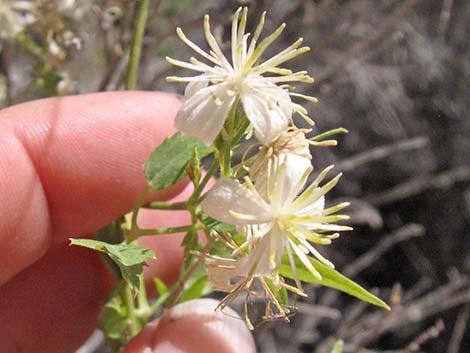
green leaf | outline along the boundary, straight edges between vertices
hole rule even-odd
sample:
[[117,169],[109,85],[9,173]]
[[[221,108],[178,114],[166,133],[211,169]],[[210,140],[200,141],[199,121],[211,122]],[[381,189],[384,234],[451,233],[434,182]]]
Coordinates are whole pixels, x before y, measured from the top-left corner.
[[[116,244],[120,243],[124,241],[124,235],[122,227],[120,221],[115,221],[110,224],[98,230],[95,234],[95,239],[111,244]],[[119,280],[122,279],[121,273],[119,268],[111,258],[105,254],[101,253],[101,257],[115,278]]]
[[159,296],[161,296],[168,292],[169,290],[165,283],[159,278],[158,277],[154,277],[153,280],[157,291]]
[[95,232],[95,237],[97,240],[105,242],[111,244],[118,244],[123,242],[125,238],[123,230],[120,221],[115,221],[111,223]]
[[75,245],[84,247],[99,251],[108,255],[119,268],[122,277],[134,290],[138,290],[140,281],[139,276],[142,272],[147,259],[156,259],[155,253],[152,250],[139,247],[132,243],[110,244],[101,241],[90,239],[71,239],[71,245]]
[[202,276],[186,287],[181,297],[178,302],[180,303],[194,299],[197,299],[201,297],[210,291],[210,287],[207,276]]
[[208,278],[204,270],[203,266],[199,266],[195,272],[185,283],[182,294],[178,302],[179,303],[190,300],[199,298],[206,294],[210,293],[211,289],[210,285],[208,281]]
[[281,305],[288,305],[288,293],[286,288],[282,287],[276,287],[272,281],[272,280],[267,277],[263,277],[266,283],[270,289],[274,294],[276,298]]
[[203,158],[213,151],[212,147],[207,147],[195,139],[178,132],[174,135],[166,139],[161,145],[156,148],[147,161],[145,167],[145,176],[149,185],[154,189],[165,189],[182,179],[186,174],[185,168],[187,164],[193,156],[194,149],[196,149],[198,158]]
[[99,320],[99,327],[107,338],[113,340],[120,340],[124,338],[126,329],[127,329],[128,325],[127,308],[120,295],[119,294],[119,288],[115,288],[108,302],[103,308],[100,313]]
[[[318,284],[340,290],[357,298],[390,311],[390,307],[380,299],[356,283],[341,274],[335,270],[323,264],[317,260],[309,257],[309,259],[314,267],[321,274],[322,278],[321,281],[311,273],[303,264],[299,259],[295,258],[299,279],[305,282]],[[293,279],[294,275],[287,256],[282,259],[282,263],[280,269],[280,273],[285,276]]]
[[335,344],[332,351],[330,352],[333,353],[342,353],[343,351],[343,347],[344,343],[343,340],[338,340]]

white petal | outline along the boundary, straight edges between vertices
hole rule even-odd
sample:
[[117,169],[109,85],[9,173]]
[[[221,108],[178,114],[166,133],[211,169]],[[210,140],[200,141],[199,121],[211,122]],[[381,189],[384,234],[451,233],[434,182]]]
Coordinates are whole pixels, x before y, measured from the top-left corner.
[[176,116],[175,127],[187,135],[197,139],[209,146],[217,136],[222,128],[229,111],[235,101],[235,97],[231,97],[227,95],[227,85],[223,84],[210,86],[200,89],[204,86],[203,81],[197,81],[188,85],[185,96],[185,100],[182,107]]
[[246,115],[254,127],[256,136],[259,141],[264,144],[268,144],[282,133],[286,131],[293,111],[289,95],[282,89],[273,84],[269,83],[262,86],[252,87],[249,92],[242,92],[241,98]]
[[303,187],[312,169],[311,160],[294,154],[288,153],[281,155],[280,162],[285,164],[285,169],[283,179],[283,189],[282,202],[286,207],[291,204]]
[[290,239],[289,238],[289,243],[292,248],[299,259],[304,265],[313,275],[319,279],[321,279],[321,275],[320,274],[314,267],[310,261],[307,256],[302,250],[300,246],[296,244]]
[[207,87],[209,83],[209,80],[205,79],[203,74],[195,77],[197,78],[201,78],[198,80],[189,82],[185,89],[184,95],[184,99],[187,100],[201,90]]
[[236,269],[236,264],[235,260],[228,259],[215,257],[207,257],[205,260],[205,265],[209,281],[213,289],[217,291],[230,292],[235,285],[231,284],[231,279],[237,276]]
[[260,242],[251,250],[249,254],[241,258],[238,263],[236,273],[241,276],[263,276],[268,275],[272,272],[269,265],[270,236],[269,234],[262,238]]
[[[248,254],[237,260],[207,257],[206,262],[206,267],[210,282],[215,290],[230,291],[233,287],[232,280],[237,277],[251,277],[268,276],[272,274],[273,270],[277,269],[280,265],[284,251],[284,247],[287,242],[286,238],[278,228],[274,227],[272,232],[263,237]],[[274,260],[275,264],[274,269],[270,264],[270,253],[274,252]]]
[[283,233],[276,224],[273,229],[269,235],[271,239],[270,248],[270,253],[273,257],[274,262],[275,266],[271,266],[271,270],[277,269],[281,265],[282,257],[284,254],[284,249],[287,242],[287,238],[284,233]]
[[[227,178],[220,178],[212,189],[207,194],[201,205],[204,211],[210,216],[218,220],[236,225],[257,224],[267,223],[271,221],[272,216],[270,206],[262,199],[260,195],[241,185],[238,181]],[[242,215],[250,216],[251,220],[241,216]]]
[[310,215],[316,215],[320,214],[323,210],[325,205],[325,200],[324,196],[322,196],[314,202],[308,205],[304,208],[296,213],[297,216]]

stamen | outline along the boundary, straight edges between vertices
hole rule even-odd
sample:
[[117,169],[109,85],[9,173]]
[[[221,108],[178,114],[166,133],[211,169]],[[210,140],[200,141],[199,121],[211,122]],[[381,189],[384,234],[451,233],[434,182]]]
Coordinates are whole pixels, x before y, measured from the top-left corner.
[[327,140],[319,142],[313,141],[310,140],[308,143],[313,146],[318,147],[328,147],[337,146],[337,141],[335,140]]
[[[296,49],[302,44],[303,40],[303,38],[299,38],[299,39],[283,50],[263,63],[256,67],[256,69],[260,69],[266,66],[277,66],[282,63],[288,60],[283,60],[289,53],[295,52]],[[283,61],[278,62],[279,59],[283,59],[281,60]]]
[[332,263],[321,255],[311,244],[304,240],[301,240],[299,239],[302,245],[306,247],[312,255],[313,255],[321,262],[327,266],[333,269],[335,268],[334,264]]
[[173,58],[167,56],[166,59],[170,64],[181,67],[182,68],[188,69],[201,72],[205,72],[207,70],[206,69],[199,66],[182,61],[174,59],[171,59]]
[[323,214],[325,215],[329,215],[337,212],[349,206],[350,206],[350,202],[345,202],[341,203],[331,207],[324,210],[323,209]]
[[251,55],[245,65],[245,68],[251,68],[256,61],[260,58],[263,53],[280,35],[283,31],[285,29],[286,25],[287,24],[283,23],[269,36],[264,39],[260,44],[254,51],[253,55]]
[[215,56],[218,58],[223,65],[226,70],[230,72],[234,72],[232,67],[225,57],[220,48],[214,36],[213,36],[210,28],[209,17],[210,16],[206,15],[204,17],[204,26],[206,39],[209,45],[213,51]]
[[308,258],[291,239],[292,238],[288,237],[288,240],[294,251],[299,258],[307,269],[309,270],[311,274],[319,280],[323,279],[322,278],[321,274],[314,268],[312,264]]
[[208,60],[219,66],[222,66],[219,60],[218,59],[213,57],[208,54],[198,46],[186,37],[184,33],[180,27],[176,27],[176,32],[179,38],[187,45],[194,50],[199,54]]
[[236,51],[238,43],[238,23],[240,12],[242,11],[242,7],[239,7],[235,13],[233,19],[232,18],[231,39],[232,63],[235,70],[237,70],[239,66],[236,55]]
[[294,280],[299,291],[301,291],[303,294],[303,288],[301,283],[299,277],[296,264],[292,254],[291,247],[289,243],[288,243],[286,247],[287,249],[287,253],[290,265],[292,269],[294,277]]
[[264,11],[261,16],[258,24],[256,28],[255,33],[250,43],[247,54],[247,57],[251,57],[256,47],[257,42],[263,29],[265,21],[266,13],[266,11]]
[[287,93],[291,96],[298,97],[302,98],[308,101],[313,103],[317,103],[318,101],[319,100],[315,97],[293,92],[292,92]]

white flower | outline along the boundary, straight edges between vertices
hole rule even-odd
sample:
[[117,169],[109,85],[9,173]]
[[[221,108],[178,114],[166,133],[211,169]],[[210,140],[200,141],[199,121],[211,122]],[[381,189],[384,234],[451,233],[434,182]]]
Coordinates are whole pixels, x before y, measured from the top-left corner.
[[279,278],[275,288],[271,288],[264,276],[254,276],[248,275],[242,276],[239,274],[238,267],[240,260],[225,258],[205,254],[205,265],[209,281],[213,290],[229,292],[220,302],[215,311],[223,310],[228,305],[244,290],[247,292],[245,300],[245,321],[249,329],[253,329],[254,327],[249,316],[248,304],[251,296],[262,298],[263,294],[258,292],[255,285],[255,280],[258,280],[260,285],[266,299],[265,315],[263,316],[263,320],[269,320],[273,318],[281,319],[289,323],[288,315],[292,313],[290,307],[280,304],[275,293],[281,288],[285,288],[301,296],[306,296],[303,292],[294,287],[289,285]]
[[[272,175],[277,175],[276,168],[284,163],[287,171],[293,175],[302,175],[311,165],[311,158],[310,149],[311,141],[306,138],[304,134],[310,130],[304,129],[291,128],[286,132],[280,135],[268,145],[261,146],[260,150],[252,157],[248,160],[243,162],[244,167],[248,169],[250,178],[254,183],[257,190],[263,197],[267,197],[269,190],[268,185]],[[251,151],[248,148],[245,155]]]
[[[193,77],[168,77],[167,81],[190,82],[186,88],[184,103],[176,118],[176,127],[183,132],[200,140],[209,146],[221,130],[232,106],[240,99],[245,113],[252,124],[257,138],[266,145],[287,129],[294,110],[306,118],[307,111],[302,106],[291,101],[290,96],[299,96],[315,102],[315,98],[289,92],[287,88],[278,87],[277,84],[296,81],[313,82],[312,78],[304,71],[295,72],[278,66],[310,49],[306,47],[300,47],[302,38],[268,60],[260,62],[261,56],[270,45],[281,33],[285,27],[284,23],[270,35],[258,43],[264,24],[265,12],[262,17],[249,44],[250,33],[245,33],[247,18],[247,8],[239,8],[235,14],[232,22],[231,55],[231,62],[226,58],[211,31],[208,14],[204,19],[205,35],[211,50],[207,53],[187,38],[179,27],[177,33],[181,40],[210,63],[204,63],[193,57],[188,62],[167,58],[170,63],[180,67],[200,72],[200,75]],[[275,74],[270,76],[262,76],[266,74]]]
[[271,276],[276,283],[278,277],[277,272],[280,266],[282,256],[287,253],[296,281],[297,287],[301,290],[294,259],[294,253],[311,273],[321,279],[321,277],[306,255],[311,254],[327,266],[334,267],[332,263],[326,260],[310,243],[327,244],[340,235],[336,231],[350,230],[350,227],[337,225],[330,223],[350,218],[346,215],[331,215],[350,204],[344,203],[324,209],[324,195],[335,186],[341,175],[337,176],[320,188],[319,184],[333,167],[327,168],[300,194],[313,167],[307,168],[303,174],[299,175],[288,170],[286,163],[282,163],[269,183],[269,191],[267,198],[263,198],[247,177],[245,185],[241,185],[238,181],[222,177],[209,192],[202,203],[203,210],[210,216],[221,221],[237,225],[240,231],[247,237],[247,241],[233,255],[249,250],[248,254],[240,258],[236,263],[233,273],[242,277]]

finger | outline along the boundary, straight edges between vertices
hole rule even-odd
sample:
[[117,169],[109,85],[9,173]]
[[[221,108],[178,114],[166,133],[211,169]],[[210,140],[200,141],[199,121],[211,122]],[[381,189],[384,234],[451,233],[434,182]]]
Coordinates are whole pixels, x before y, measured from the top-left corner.
[[[140,246],[153,249],[158,259],[148,261],[148,265],[144,269],[144,276],[148,284],[149,296],[154,294],[153,278],[158,277],[170,286],[178,278],[180,266],[183,261],[183,250],[181,244],[185,234],[182,233],[143,237],[138,240]],[[139,226],[146,228],[173,227],[177,225],[184,225],[190,223],[190,215],[184,211],[165,211],[141,210],[139,217]],[[189,192],[183,193],[189,196]]]
[[[142,332],[129,344],[124,353],[205,353],[209,352],[228,353],[242,352],[247,353],[252,353],[256,352],[254,341],[244,322],[222,313],[216,313],[214,310],[218,302],[212,299],[199,299],[180,304],[166,312],[161,318],[146,326]],[[227,313],[236,316],[234,311],[227,309]]]
[[[0,348],[0,352],[16,353],[29,352],[58,352],[63,353],[74,352],[96,327],[98,314],[109,295],[111,287],[109,272],[94,251],[77,247],[70,247],[65,242],[49,250],[44,257],[15,276],[11,281],[0,287]],[[183,255],[181,245],[182,235],[173,234],[165,236],[151,237],[147,239],[147,244],[155,250],[158,260],[150,262],[149,283],[153,274],[171,283],[177,278]],[[148,218],[144,217],[141,226],[160,227],[168,226],[168,214],[164,218],[156,212],[156,214],[147,214]],[[172,219],[172,227],[187,224],[187,219],[183,220],[171,215]],[[193,189],[186,187],[177,200],[189,197]]]
[[[0,255],[2,262],[0,269],[0,284],[40,258],[52,243],[60,242],[70,236],[77,236],[94,231],[131,209],[144,186],[143,165],[150,152],[168,135],[173,132],[173,119],[180,104],[175,96],[159,93],[129,92],[113,92],[70,97],[53,98],[28,103],[6,109],[0,112],[0,175],[0,193],[2,197],[2,207],[0,211]],[[165,192],[160,197],[168,197],[172,192]],[[173,189],[173,194],[181,190],[179,186]]]
[[0,287],[0,351],[8,353],[42,352],[46,353],[73,353],[96,327],[98,312],[108,298],[111,283],[100,258],[96,253],[83,248],[71,247],[66,243],[62,243],[51,248],[46,255],[36,263],[20,273],[11,281]]

